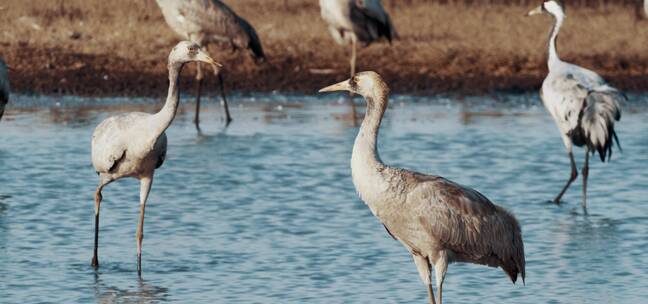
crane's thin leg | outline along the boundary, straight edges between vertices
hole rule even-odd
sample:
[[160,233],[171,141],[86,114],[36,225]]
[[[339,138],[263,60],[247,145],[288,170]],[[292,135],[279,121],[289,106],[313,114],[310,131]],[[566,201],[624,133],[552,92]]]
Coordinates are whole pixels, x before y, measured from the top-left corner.
[[200,62],[196,62],[197,66],[196,81],[197,81],[196,88],[196,106],[194,122],[197,130],[200,130],[199,123],[200,108],[201,96],[201,91],[203,76],[202,70]]
[[447,270],[448,264],[447,253],[444,251],[442,251],[439,258],[435,263],[434,267],[435,271],[435,276],[438,294],[438,304],[442,304],[442,290],[443,284]]
[[232,119],[230,115],[228,104],[226,97],[226,94],[224,86],[224,82],[222,74],[222,72],[219,72],[218,75],[220,94],[221,92],[221,103],[224,108],[225,113],[226,117],[226,121],[225,125],[226,127],[231,123]]
[[429,299],[429,304],[436,304],[433,290],[431,280],[430,264],[427,258],[414,254],[413,253],[413,257],[422,281],[427,286]]
[[357,40],[354,36],[352,39],[352,52],[350,60],[351,71],[350,72],[350,77],[351,77],[355,76],[356,72],[356,68],[357,50]]
[[145,211],[145,207],[146,203],[151,187],[153,179],[153,175],[141,178],[140,183],[140,214],[136,237],[137,239],[137,267],[138,275],[141,276],[141,251],[143,236],[144,217]]
[[571,174],[569,179],[561,191],[554,200],[554,203],[559,204],[560,204],[561,200],[562,197],[571,184],[577,177],[578,173],[573,155],[574,154],[570,151],[568,155],[570,159],[571,169]]
[[[356,73],[356,68],[357,46],[357,39],[356,37],[352,35],[352,52],[350,62],[351,69],[350,74],[350,78],[354,77]],[[349,94],[349,98],[352,109],[352,118],[353,126],[355,127],[357,126],[356,109],[354,101],[354,95],[352,92]]]
[[586,202],[587,198],[587,182],[589,170],[589,156],[590,152],[588,148],[586,148],[584,164],[582,171],[583,185],[583,190],[582,205],[583,211],[586,215],[587,213],[587,206]]
[[100,174],[100,181],[98,186],[96,189],[94,197],[95,197],[95,224],[94,247],[93,256],[92,260],[91,265],[96,268],[98,267],[98,244],[99,226],[99,222],[100,206],[102,198],[101,192],[104,187],[112,181],[112,180],[103,175]]

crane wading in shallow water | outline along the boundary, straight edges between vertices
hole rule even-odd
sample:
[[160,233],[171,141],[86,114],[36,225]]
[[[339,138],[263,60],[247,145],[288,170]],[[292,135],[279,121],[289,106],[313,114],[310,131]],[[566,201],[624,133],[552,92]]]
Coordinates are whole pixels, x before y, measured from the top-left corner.
[[[354,77],[356,70],[357,43],[361,42],[367,45],[384,37],[391,43],[393,39],[397,38],[397,34],[389,16],[384,9],[381,0],[319,0],[321,16],[328,25],[329,30],[335,41],[341,45],[351,45],[350,70],[350,77]],[[355,123],[355,105],[351,99],[353,118]]]
[[8,67],[1,57],[0,60],[0,120],[4,113],[5,107],[9,100],[10,90],[9,80],[8,75]]
[[627,99],[621,92],[606,83],[604,79],[594,72],[576,65],[562,61],[558,56],[556,44],[558,33],[565,17],[563,4],[558,0],[549,0],[543,2],[540,6],[528,12],[527,16],[545,13],[550,15],[555,19],[548,43],[548,66],[549,72],[542,85],[540,95],[546,108],[556,122],[569,156],[571,167],[571,175],[561,192],[555,197],[554,202],[559,204],[563,195],[578,175],[572,151],[574,145],[579,146],[585,146],[585,158],[582,170],[583,185],[582,192],[582,208],[586,214],[587,184],[589,169],[589,154],[598,152],[602,162],[609,161],[612,154],[613,140],[620,147],[614,127],[615,121],[620,121],[621,111],[620,103]]
[[195,43],[184,41],[176,45],[171,52],[168,59],[169,79],[169,87],[167,99],[161,110],[155,114],[133,112],[110,117],[98,125],[94,131],[92,138],[92,162],[99,176],[99,184],[95,193],[95,227],[94,250],[92,261],[93,266],[98,267],[97,251],[98,247],[99,219],[100,204],[102,199],[101,191],[104,187],[115,180],[126,177],[133,177],[140,180],[140,215],[137,230],[137,273],[141,275],[141,252],[145,206],[153,181],[154,171],[162,165],[165,159],[167,146],[167,138],[165,132],[175,117],[179,99],[178,85],[180,72],[186,63],[196,61],[208,63],[216,69],[220,69],[220,64],[216,63],[212,58]]
[[379,158],[377,148],[377,137],[382,118],[387,107],[389,90],[387,85],[376,72],[362,72],[346,81],[324,88],[319,92],[349,91],[363,96],[367,103],[367,111],[356,138],[351,159],[352,178],[357,192],[393,238],[401,242],[412,255],[422,280],[428,288],[429,302],[436,303],[431,282],[431,267],[434,267],[438,292],[438,303],[442,304],[442,288],[448,265],[453,262],[462,262],[480,264],[502,268],[515,284],[519,273],[525,280],[525,266],[524,247],[519,224],[512,214],[492,203],[481,193],[443,178],[387,166]]
[[[231,9],[221,1],[215,0],[156,0],[168,25],[184,39],[189,40],[205,48],[211,43],[223,43],[231,46],[232,50],[244,49],[249,50],[255,61],[264,61],[265,55],[260,40],[255,30],[247,21],[240,17]],[[196,93],[196,109],[194,123],[200,131],[199,122],[200,100],[203,75],[200,63],[198,63],[196,78],[197,82]],[[232,121],[225,93],[222,73],[218,73],[219,88],[226,117],[226,127]]]

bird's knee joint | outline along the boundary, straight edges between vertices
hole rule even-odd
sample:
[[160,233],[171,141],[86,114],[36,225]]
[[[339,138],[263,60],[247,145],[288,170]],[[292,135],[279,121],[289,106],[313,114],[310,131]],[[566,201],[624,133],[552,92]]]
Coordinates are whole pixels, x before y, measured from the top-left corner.
[[[578,172],[577,171],[573,171],[570,178],[571,178],[572,181],[576,179],[578,175]],[[583,174],[586,174],[584,171]]]

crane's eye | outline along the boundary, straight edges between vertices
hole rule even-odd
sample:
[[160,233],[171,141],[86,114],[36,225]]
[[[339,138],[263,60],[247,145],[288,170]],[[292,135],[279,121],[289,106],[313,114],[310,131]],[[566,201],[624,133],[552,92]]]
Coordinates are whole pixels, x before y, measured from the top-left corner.
[[357,88],[358,84],[358,80],[357,76],[352,77],[349,81],[349,84],[351,88],[355,90]]
[[194,56],[197,54],[199,49],[198,46],[194,45],[188,47],[189,55]]

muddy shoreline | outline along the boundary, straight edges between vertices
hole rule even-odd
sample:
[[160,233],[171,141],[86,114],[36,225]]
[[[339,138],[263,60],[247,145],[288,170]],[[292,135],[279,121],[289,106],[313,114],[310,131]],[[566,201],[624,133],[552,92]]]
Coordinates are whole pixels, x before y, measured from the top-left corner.
[[[166,57],[179,38],[168,27],[154,1],[115,0],[110,2],[90,0],[66,0],[63,8],[58,1],[9,1],[2,11],[8,17],[0,20],[0,54],[13,69],[10,76],[13,92],[25,94],[100,96],[165,96],[167,88]],[[390,4],[389,9],[401,38],[391,44],[381,42],[359,49],[357,71],[373,70],[384,76],[394,93],[420,95],[451,93],[471,95],[495,92],[537,92],[546,74],[546,35],[552,24],[549,17],[527,18],[522,16],[530,8],[525,6],[440,4],[417,0]],[[256,65],[245,52],[232,52],[229,46],[210,45],[210,55],[224,65],[226,89],[242,95],[275,92],[283,94],[314,94],[319,88],[348,78],[349,48],[335,44],[321,18],[316,0],[291,0],[287,9],[282,1],[240,0],[228,2],[257,29],[268,58],[264,64]],[[612,5],[604,9],[573,7],[557,42],[562,60],[594,70],[615,86],[626,91],[648,91],[648,56],[645,51],[648,40],[648,21],[637,21],[633,11],[626,6]],[[185,94],[195,86],[192,64],[183,72],[182,83]],[[212,84],[204,87],[214,92],[215,80],[212,76]]]
[[[167,77],[165,63],[149,60],[141,61],[106,55],[82,54],[56,49],[23,48],[20,52],[15,52],[6,56],[13,62],[10,77],[13,93],[25,94],[99,96],[158,97],[166,95]],[[453,74],[442,67],[428,67],[428,71],[437,70],[441,73],[427,72],[415,68],[377,69],[390,84],[393,93],[419,95],[446,93],[466,95],[506,92],[518,93],[538,90],[546,74],[545,68],[539,62],[537,67],[520,69],[518,63],[513,62],[508,66],[499,64],[496,69],[486,66],[473,68],[469,73],[462,71]],[[283,58],[276,58],[258,66],[249,63],[242,59],[243,64],[235,64],[225,69],[226,90],[241,94],[278,92],[284,94],[313,94],[321,87],[343,79],[345,75],[344,66],[320,69],[309,64],[311,60],[304,61],[288,56]],[[620,72],[600,73],[612,84],[625,91],[645,91],[648,83],[648,75]],[[185,90],[194,90],[193,67],[187,67],[183,73],[182,84]],[[215,92],[215,85],[204,86],[209,93]],[[206,81],[216,80],[213,76]]]

